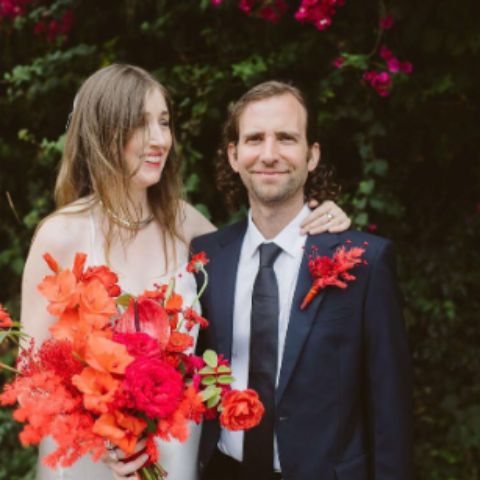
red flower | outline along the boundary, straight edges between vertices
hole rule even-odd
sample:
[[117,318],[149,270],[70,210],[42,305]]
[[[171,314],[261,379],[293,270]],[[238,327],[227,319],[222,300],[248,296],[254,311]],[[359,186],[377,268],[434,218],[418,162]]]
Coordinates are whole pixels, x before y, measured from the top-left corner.
[[0,328],[10,328],[13,324],[13,322],[8,312],[4,309],[2,304],[0,304]]
[[113,272],[106,266],[97,266],[95,267],[89,267],[82,276],[82,280],[87,283],[88,283],[94,279],[96,279],[102,283],[107,290],[108,294],[112,297],[116,297],[120,295],[121,291],[120,287],[117,284],[118,280],[118,276]]
[[135,317],[135,300],[131,301],[128,308],[118,321],[115,327],[115,331],[119,333],[130,333],[139,331],[149,335],[157,340],[161,349],[164,349],[168,342],[170,335],[170,327],[166,310],[155,301],[142,296],[138,298],[136,304],[138,319],[138,324],[136,324]]
[[192,256],[192,257],[188,264],[186,268],[187,271],[191,273],[200,271],[200,270],[203,266],[207,265],[209,261],[204,251]]
[[243,391],[233,390],[225,394],[222,399],[222,412],[220,416],[220,422],[223,427],[233,431],[240,430],[246,430],[254,427],[258,425],[264,413],[264,407],[259,398],[258,394],[254,390],[248,389]]
[[186,328],[190,331],[197,323],[202,329],[208,327],[209,323],[206,319],[198,314],[195,310],[191,308],[187,308],[184,312],[184,317],[186,324]]
[[150,418],[163,418],[168,416],[176,410],[182,398],[183,388],[183,380],[181,374],[171,366],[159,359],[151,358],[139,357],[127,367],[123,384],[123,389],[130,394],[133,403],[136,409],[143,412]]
[[300,309],[304,310],[318,293],[322,289],[328,286],[336,286],[340,288],[346,288],[346,281],[351,281],[357,278],[347,272],[355,266],[364,262],[361,258],[365,250],[357,247],[353,247],[347,250],[342,246],[336,250],[332,258],[325,256],[319,257],[316,253],[316,248],[312,247],[313,254],[310,256],[309,265],[310,272],[313,278],[313,284],[309,291],[303,300]]
[[160,350],[158,342],[148,334],[141,332],[135,333],[116,333],[113,338],[114,341],[125,345],[129,354],[135,357],[154,357],[160,355]]
[[169,342],[166,347],[166,350],[170,352],[181,353],[185,351],[189,348],[193,346],[193,337],[189,334],[176,331],[172,331],[170,337]]

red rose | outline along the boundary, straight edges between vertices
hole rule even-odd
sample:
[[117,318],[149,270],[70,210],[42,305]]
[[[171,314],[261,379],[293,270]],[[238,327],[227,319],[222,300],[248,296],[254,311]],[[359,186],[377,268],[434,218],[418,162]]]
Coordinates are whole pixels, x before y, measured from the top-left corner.
[[177,408],[182,399],[183,391],[183,379],[180,373],[163,361],[155,358],[139,357],[128,366],[125,373],[125,378],[123,382],[123,388],[130,396],[135,409],[145,413],[149,418],[165,418],[172,414]]
[[116,297],[120,295],[121,291],[120,287],[117,284],[118,280],[118,276],[113,272],[106,266],[98,266],[94,267],[90,267],[83,273],[82,280],[87,283],[95,278],[101,282],[105,287],[111,297]]
[[222,401],[222,412],[220,416],[220,422],[223,427],[233,431],[240,430],[248,430],[258,425],[264,413],[264,407],[259,398],[258,393],[251,389],[241,391],[237,390],[232,390],[224,395]]

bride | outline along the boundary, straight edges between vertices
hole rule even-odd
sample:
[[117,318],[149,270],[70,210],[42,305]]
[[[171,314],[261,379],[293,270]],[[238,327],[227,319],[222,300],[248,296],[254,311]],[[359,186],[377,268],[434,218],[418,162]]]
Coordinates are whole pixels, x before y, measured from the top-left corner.
[[[98,71],[86,80],[76,97],[55,190],[57,210],[41,222],[32,244],[23,274],[21,319],[25,330],[39,344],[49,336],[49,327],[55,320],[46,311],[46,300],[36,291],[36,286],[48,272],[41,255],[50,252],[62,266],[72,265],[75,252],[86,252],[89,265],[108,264],[119,276],[119,283],[124,291],[138,295],[156,283],[166,282],[176,276],[176,287],[188,304],[196,295],[195,278],[184,270],[188,257],[188,245],[194,237],[216,229],[201,213],[181,199],[180,159],[176,156],[171,101],[165,88],[147,72],[135,66],[114,64]],[[122,462],[122,453],[116,450],[113,455],[96,464],[86,456],[68,469],[49,470],[40,460],[56,447],[48,438],[40,446],[37,480],[63,479],[82,480],[86,478],[101,480],[136,478],[135,472],[145,463],[146,455],[141,455],[136,460]],[[192,425],[190,438],[185,444],[158,442],[161,464],[169,473],[168,480],[195,480],[199,427]],[[350,223],[343,210],[328,200],[314,211],[303,226],[306,231],[317,233],[327,230],[343,231]]]

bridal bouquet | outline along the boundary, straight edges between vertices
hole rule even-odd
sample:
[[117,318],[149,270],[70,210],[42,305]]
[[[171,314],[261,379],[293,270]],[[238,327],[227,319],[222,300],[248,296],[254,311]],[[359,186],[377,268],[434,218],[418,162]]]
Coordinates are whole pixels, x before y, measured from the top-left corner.
[[[175,284],[159,285],[137,297],[122,292],[117,284],[118,276],[106,266],[85,267],[86,255],[78,252],[72,269],[62,269],[49,254],[43,255],[52,272],[37,287],[48,302],[47,311],[58,320],[50,327],[51,338],[38,347],[31,342],[20,352],[16,368],[16,377],[0,395],[0,405],[18,405],[13,414],[16,420],[25,424],[19,438],[23,445],[37,444],[48,435],[54,438],[58,448],[43,460],[51,468],[69,466],[88,452],[96,462],[108,453],[107,446],[118,446],[130,459],[140,438],[145,438],[149,460],[139,473],[142,479],[162,479],[167,474],[160,466],[154,438],[186,440],[189,433],[189,423],[218,415],[222,425],[230,430],[250,429],[259,423],[264,410],[257,394],[253,390],[235,391],[229,386],[233,380],[231,368],[222,356],[208,349],[201,357],[189,353],[195,343],[191,332],[195,327],[206,328],[209,322],[193,309],[206,285],[207,277],[204,266],[208,261],[203,253],[193,256],[187,267],[187,272],[203,272],[205,281],[192,306],[185,306],[182,296],[175,292]],[[25,335],[2,308],[1,338]]]

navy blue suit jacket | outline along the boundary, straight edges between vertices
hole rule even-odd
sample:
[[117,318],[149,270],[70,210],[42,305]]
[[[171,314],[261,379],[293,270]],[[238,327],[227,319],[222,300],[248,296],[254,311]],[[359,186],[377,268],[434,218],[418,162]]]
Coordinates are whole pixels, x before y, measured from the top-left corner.
[[[294,295],[276,395],[276,431],[282,475],[287,480],[410,480],[412,476],[411,455],[411,374],[410,359],[402,317],[402,302],[395,276],[395,265],[391,242],[379,237],[355,231],[347,231],[340,234],[324,234],[308,237]],[[210,277],[209,284],[201,300],[204,315],[210,322],[210,327],[201,333],[199,348],[211,348],[231,359],[234,296],[238,261],[247,223],[243,221],[218,231],[194,239],[191,246],[194,252],[205,251],[210,260],[207,269]],[[307,255],[314,244],[318,249],[318,254],[331,256],[337,247],[348,240],[356,247],[368,242],[364,258],[369,264],[357,266],[353,272],[357,278],[344,289],[328,287],[320,292],[303,312],[299,307],[312,282],[307,263]],[[204,423],[199,457],[200,474],[211,457],[219,438],[219,426],[217,421],[208,421]]]

